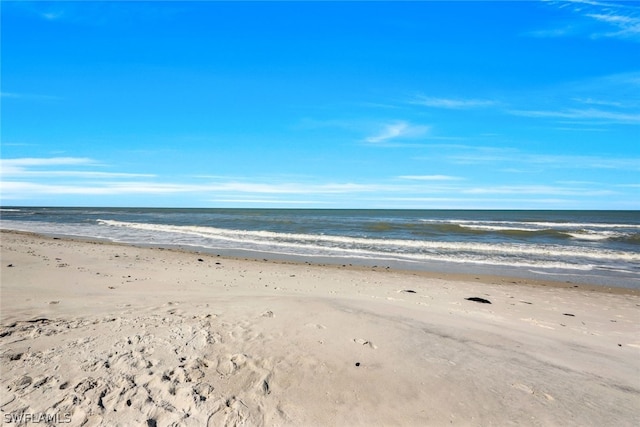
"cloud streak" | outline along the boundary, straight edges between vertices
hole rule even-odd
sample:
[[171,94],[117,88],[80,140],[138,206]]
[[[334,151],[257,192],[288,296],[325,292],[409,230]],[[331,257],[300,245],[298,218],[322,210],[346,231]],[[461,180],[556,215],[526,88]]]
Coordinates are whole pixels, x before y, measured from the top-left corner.
[[391,187],[383,185],[346,182],[324,183],[266,182],[230,180],[220,177],[214,180],[191,182],[159,182],[148,178],[157,178],[156,175],[124,172],[107,172],[92,170],[61,170],[60,167],[95,167],[100,165],[91,158],[67,157],[54,157],[52,158],[17,158],[0,160],[0,168],[2,179],[2,198],[22,198],[26,195],[58,195],[62,194],[75,195],[120,195],[194,193],[203,194],[231,194],[274,195],[278,194],[307,195],[313,194],[320,195],[364,193],[368,192],[389,191]]
[[409,102],[412,104],[435,108],[454,109],[466,109],[485,108],[494,106],[498,104],[497,101],[480,99],[464,99],[442,98],[420,96]]
[[38,94],[23,93],[9,92],[0,92],[0,97],[7,99],[24,100],[47,101],[60,100],[61,98],[57,96]]
[[597,190],[573,187],[541,185],[532,185],[506,186],[498,185],[500,186],[479,187],[462,190],[463,194],[517,194],[540,195],[565,196],[579,196],[583,197],[588,196],[594,197],[599,196],[608,196],[616,193],[610,190]]
[[556,155],[534,154],[530,154],[514,150],[506,152],[500,152],[490,153],[478,151],[478,152],[463,154],[451,154],[447,158],[457,164],[491,164],[495,166],[505,163],[512,165],[516,164],[532,166],[543,166],[546,168],[579,169],[591,169],[595,170],[604,169],[614,169],[621,170],[640,171],[640,158],[628,157],[630,158],[621,158],[597,156]]
[[572,35],[589,31],[590,38],[618,38],[632,41],[640,42],[640,8],[633,3],[604,2],[585,0],[570,0],[565,2],[547,2],[550,4],[555,5],[559,8],[566,8],[573,14],[582,17],[584,24],[591,24],[586,27],[582,25],[572,25],[562,29],[534,31],[529,35],[549,37]]
[[444,175],[406,175],[398,177],[399,179],[417,181],[455,181],[464,180],[464,178],[460,177]]
[[[364,202],[371,206],[389,207],[392,199],[417,204],[436,204],[440,207],[469,206],[504,207],[507,199],[520,195],[524,198],[544,200],[553,205],[575,206],[583,200],[593,203],[600,198],[618,197],[627,204],[623,182],[616,186],[603,186],[595,182],[583,183],[572,181],[533,185],[481,184],[462,175],[458,176],[438,174],[381,176],[372,180],[351,182],[337,180],[333,182],[306,177],[304,181],[253,178],[245,180],[238,177],[176,177],[170,180],[152,175],[124,172],[104,172],[94,169],[105,165],[89,158],[56,157],[52,158],[30,158],[2,159],[3,177],[0,192],[3,201],[26,202],[53,200],[66,196],[84,203],[91,199],[108,204],[110,199],[139,201],[150,196],[155,204],[178,197],[182,200],[196,200],[200,203],[210,203],[276,206],[334,206],[352,207]],[[515,150],[508,152],[494,152],[491,159],[470,155],[470,159],[478,162],[487,161],[495,165],[503,162],[512,164],[516,158],[525,163],[567,168],[581,162],[583,167],[621,168],[640,168],[640,159],[600,159],[593,157],[526,155]],[[63,166],[73,168],[81,166],[89,170],[59,170]],[[632,190],[637,183],[633,182],[626,185]]]
[[366,138],[365,139],[366,142],[375,144],[387,142],[394,140],[408,138],[414,138],[426,135],[429,130],[429,126],[413,125],[405,121],[396,122],[384,125],[382,129],[377,133]]
[[90,158],[68,157],[54,157],[52,158],[26,158],[0,159],[0,175],[3,179],[19,177],[44,178],[58,178],[93,179],[144,178],[154,177],[156,175],[150,174],[112,172],[108,172],[89,170],[51,170],[50,167],[73,167],[82,166],[86,167],[95,166],[99,164]]
[[298,196],[337,195],[375,194],[382,198],[401,194],[417,196],[431,194],[455,193],[460,195],[505,194],[526,194],[556,196],[606,196],[616,193],[608,189],[596,190],[591,186],[583,188],[575,186],[557,185],[486,186],[480,187],[470,187],[462,184],[430,187],[381,183],[356,184],[352,183],[294,184],[287,183],[283,184],[239,183],[199,184],[145,182],[114,182],[70,184],[53,184],[17,181],[3,182],[2,191],[4,199],[20,199],[44,195],[72,195],[91,196],[114,195],[167,195],[179,193],[192,193],[205,194],[210,198],[223,194],[233,194],[232,198],[218,196],[218,200],[250,201],[261,200],[267,201],[272,199],[263,197],[254,197],[261,195],[294,195]]
[[96,162],[89,158],[65,157],[54,157],[52,158],[24,158],[4,159],[0,159],[0,174],[5,175],[27,173],[29,167],[66,166],[92,165]]
[[569,109],[556,111],[550,110],[506,110],[510,114],[520,116],[536,118],[549,118],[570,119],[590,121],[595,120],[600,120],[611,123],[624,124],[635,124],[640,123],[640,114],[634,113],[628,113],[611,111],[607,111],[600,109],[590,108],[588,109]]

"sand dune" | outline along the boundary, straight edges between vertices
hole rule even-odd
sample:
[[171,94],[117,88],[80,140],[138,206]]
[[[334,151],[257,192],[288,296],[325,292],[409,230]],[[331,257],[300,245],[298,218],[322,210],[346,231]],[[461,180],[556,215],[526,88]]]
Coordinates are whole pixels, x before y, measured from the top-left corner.
[[576,284],[533,283],[522,279],[450,276],[363,268],[242,260],[195,253],[48,238],[22,233],[2,232],[0,413],[3,425],[29,425],[34,419],[55,421],[57,425],[111,426],[340,425],[429,425],[634,426],[640,424],[640,294],[634,290],[597,288]]

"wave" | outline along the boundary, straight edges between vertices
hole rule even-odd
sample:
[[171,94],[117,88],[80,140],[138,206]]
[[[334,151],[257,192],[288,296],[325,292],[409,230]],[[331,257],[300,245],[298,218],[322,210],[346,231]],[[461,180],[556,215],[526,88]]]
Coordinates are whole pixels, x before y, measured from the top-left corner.
[[449,220],[421,219],[420,221],[426,223],[432,223],[455,224],[472,227],[481,227],[490,226],[530,230],[533,228],[544,229],[555,229],[559,228],[563,229],[617,228],[640,229],[640,224],[623,224],[601,223],[595,223],[591,222],[587,223],[558,222],[538,221],[504,221],[482,220]]
[[113,220],[98,220],[99,224],[147,231],[199,237],[216,241],[222,241],[246,244],[261,247],[289,247],[313,249],[353,250],[361,252],[369,251],[406,256],[413,254],[430,256],[447,254],[490,257],[495,260],[501,257],[520,257],[535,256],[548,261],[559,258],[571,259],[576,258],[599,260],[628,261],[640,261],[640,253],[575,246],[565,246],[546,244],[459,242],[424,240],[387,239],[317,234],[285,233],[257,230],[237,230],[208,227],[126,222]]
[[535,232],[542,231],[546,229],[540,228],[535,228],[512,226],[507,226],[501,225],[503,226],[493,225],[462,225],[459,227],[475,230],[498,231],[516,231]]
[[626,236],[625,236],[615,239],[621,242],[628,243],[636,245],[640,245],[640,233],[635,233],[637,234],[633,234]]
[[[288,256],[321,256],[329,258],[371,259],[393,261],[401,261],[415,263],[430,261],[485,265],[500,265],[512,267],[566,269],[586,271],[593,269],[593,264],[576,264],[553,260],[509,257],[505,256],[497,257],[493,254],[482,254],[472,250],[459,252],[455,245],[445,245],[446,251],[412,252],[393,250],[384,251],[382,247],[373,245],[366,246],[354,244],[365,242],[370,243],[372,239],[346,238],[335,236],[301,235],[260,231],[245,231],[193,226],[176,226],[136,223],[127,223],[109,220],[99,221],[106,225],[127,227],[150,231],[158,231],[204,237],[214,240],[223,240],[237,245],[224,248],[230,250],[248,250],[258,252],[265,252]],[[221,249],[212,241],[199,241],[193,245],[213,249]],[[320,244],[327,241],[349,243],[351,245],[337,245],[329,246]],[[385,241],[382,243],[398,244],[398,241]],[[185,242],[174,242],[172,244],[184,244]],[[290,239],[293,235],[297,239]]]
[[557,239],[571,239],[595,241],[608,240],[628,241],[633,243],[638,233],[634,232],[636,229],[640,229],[640,226],[629,224],[628,225],[616,224],[611,225],[609,229],[604,225],[582,224],[575,223],[569,224],[557,224],[555,228],[544,228],[543,225],[548,223],[535,223],[539,226],[531,226],[532,223],[520,223],[500,222],[501,225],[469,224],[455,224],[452,222],[444,224],[431,224],[437,231],[445,233],[476,234],[494,234],[503,235],[507,237],[520,237],[524,238],[533,237],[545,237]]
[[619,239],[624,238],[630,235],[626,233],[619,233],[607,231],[601,232],[595,232],[591,230],[582,230],[574,233],[569,232],[565,233],[569,236],[576,239],[582,240],[597,241],[611,239]]

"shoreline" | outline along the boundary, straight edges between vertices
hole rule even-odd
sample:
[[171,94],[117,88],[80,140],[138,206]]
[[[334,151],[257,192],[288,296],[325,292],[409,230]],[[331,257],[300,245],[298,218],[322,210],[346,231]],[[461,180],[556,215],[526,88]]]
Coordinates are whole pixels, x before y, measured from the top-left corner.
[[271,254],[265,253],[265,257],[237,256],[218,253],[219,251],[187,246],[160,246],[152,244],[136,244],[117,242],[107,239],[62,235],[47,235],[35,232],[5,229],[0,229],[0,237],[5,234],[15,234],[36,237],[51,240],[132,247],[162,251],[170,251],[189,254],[198,254],[230,260],[288,265],[303,265],[314,266],[323,268],[346,269],[357,271],[364,271],[391,272],[422,277],[426,279],[441,279],[459,282],[472,281],[495,284],[506,285],[532,286],[566,288],[573,288],[595,292],[635,295],[640,297],[640,288],[617,286],[596,285],[581,282],[537,279],[532,277],[482,273],[480,274],[431,271],[424,269],[406,269],[393,267],[385,265],[369,265],[354,263],[308,261],[303,257],[268,256]]
[[2,367],[0,413],[6,425],[14,425],[21,416],[53,415],[73,425],[310,425],[455,425],[462,426],[503,425],[636,426],[640,421],[640,332],[638,314],[640,296],[636,291],[496,277],[433,274],[389,269],[241,259],[175,249],[163,249],[2,231],[1,238],[0,362]]

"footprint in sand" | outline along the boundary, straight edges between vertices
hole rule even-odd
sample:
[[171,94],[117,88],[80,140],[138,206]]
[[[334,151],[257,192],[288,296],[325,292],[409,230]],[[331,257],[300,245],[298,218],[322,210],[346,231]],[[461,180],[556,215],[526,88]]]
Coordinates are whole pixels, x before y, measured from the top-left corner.
[[304,326],[317,329],[326,329],[326,326],[325,326],[321,324],[308,323]]
[[232,395],[231,397],[224,399],[220,402],[218,407],[209,417],[207,424],[207,426],[234,425],[242,425],[252,420],[249,408],[244,402]]
[[549,401],[552,401],[556,399],[548,393],[541,392],[534,389],[533,388],[521,383],[515,383],[511,385],[514,388],[536,397],[541,398],[543,398]]
[[217,372],[222,375],[230,375],[245,366],[247,362],[247,356],[243,354],[237,354],[228,358],[224,357],[219,358],[218,363]]
[[377,349],[378,347],[372,342],[371,341],[360,338],[357,338],[353,339],[353,343],[354,342],[361,345],[370,347],[372,349]]
[[0,408],[2,408],[10,403],[12,403],[16,398],[17,397],[13,394],[9,394],[5,393],[0,400]]
[[18,378],[11,383],[7,388],[11,391],[19,391],[24,389],[30,385],[32,384],[33,380],[30,376],[25,375],[23,376]]

